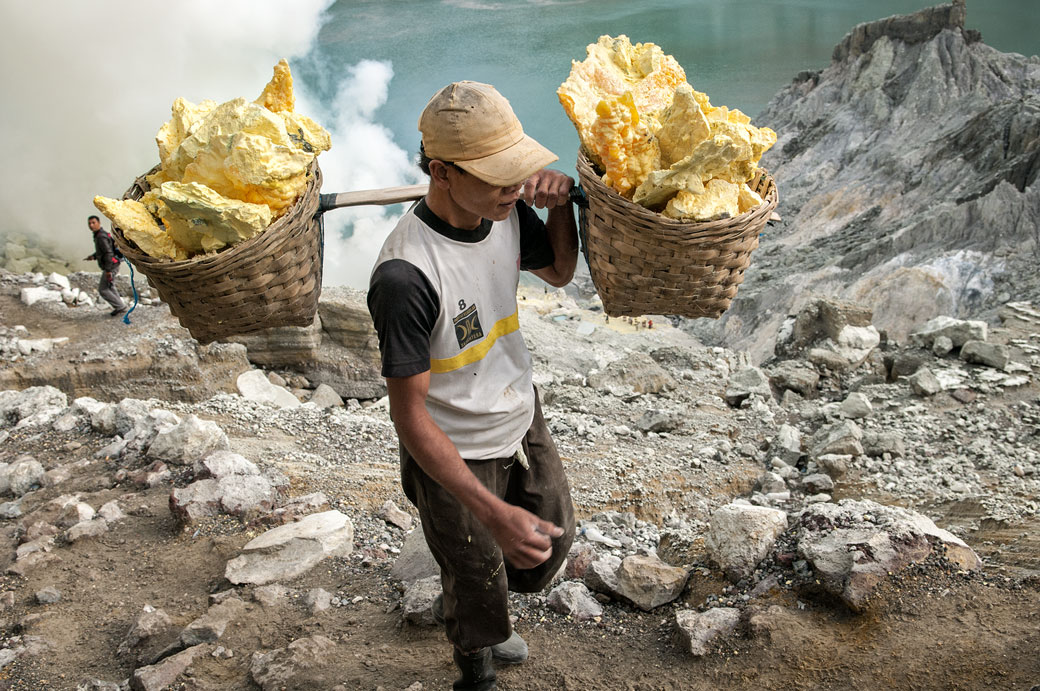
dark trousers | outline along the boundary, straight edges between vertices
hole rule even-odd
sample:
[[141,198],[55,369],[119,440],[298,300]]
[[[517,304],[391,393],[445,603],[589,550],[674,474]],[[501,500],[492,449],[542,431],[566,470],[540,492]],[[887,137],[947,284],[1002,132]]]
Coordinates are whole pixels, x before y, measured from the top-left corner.
[[111,277],[111,281],[107,276],[106,272],[102,270],[98,288],[99,294],[115,309],[121,309],[126,306],[123,300],[115,288],[114,281],[119,269],[119,264],[113,264],[113,268],[109,270]]
[[544,563],[530,569],[519,569],[505,562],[501,550],[486,527],[457,499],[429,477],[401,444],[402,485],[409,499],[418,509],[427,543],[442,572],[443,602],[447,637],[460,650],[469,651],[501,643],[509,638],[512,632],[508,609],[508,592],[538,592],[546,586],[564,562],[574,537],[575,523],[568,483],[557,450],[546,426],[536,394],[534,420],[521,445],[531,467],[526,470],[515,457],[466,462],[469,468],[488,489],[499,497],[563,528],[565,534],[552,540],[552,556]]

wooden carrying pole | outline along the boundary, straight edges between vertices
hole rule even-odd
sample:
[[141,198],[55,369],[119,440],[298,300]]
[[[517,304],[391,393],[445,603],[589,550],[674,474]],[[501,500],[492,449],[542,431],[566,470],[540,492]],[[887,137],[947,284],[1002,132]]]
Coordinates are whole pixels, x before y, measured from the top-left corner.
[[424,196],[428,190],[428,184],[415,185],[338,193],[320,194],[319,213],[338,208],[361,205],[387,205],[415,200]]

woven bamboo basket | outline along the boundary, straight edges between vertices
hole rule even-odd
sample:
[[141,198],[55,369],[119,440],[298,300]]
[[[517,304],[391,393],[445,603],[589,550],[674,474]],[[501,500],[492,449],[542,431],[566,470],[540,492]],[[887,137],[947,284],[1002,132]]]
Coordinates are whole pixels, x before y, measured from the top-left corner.
[[[291,208],[260,234],[213,255],[182,261],[161,261],[142,252],[117,226],[113,226],[113,236],[120,250],[136,269],[145,274],[171,312],[199,343],[204,344],[231,336],[278,326],[307,326],[313,322],[321,289],[323,228],[319,208],[322,175],[315,160],[308,172],[308,186]],[[136,180],[124,195],[123,199],[139,199],[151,188],[144,176],[156,171],[157,167]]]
[[766,200],[759,207],[735,217],[707,222],[683,222],[664,217],[626,199],[605,185],[584,152],[579,152],[577,167],[580,181],[588,199],[588,208],[581,211],[581,232],[585,255],[594,284],[602,300],[605,313],[610,316],[633,316],[655,314],[718,318],[730,305],[749,265],[751,252],[758,246],[758,237],[779,201],[777,187],[767,171],[760,169],[748,185]]

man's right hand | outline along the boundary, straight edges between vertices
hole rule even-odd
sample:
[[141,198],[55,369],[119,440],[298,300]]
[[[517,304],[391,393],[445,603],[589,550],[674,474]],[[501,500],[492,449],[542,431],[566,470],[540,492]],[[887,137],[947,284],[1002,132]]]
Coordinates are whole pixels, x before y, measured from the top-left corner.
[[107,281],[112,282],[113,278],[112,273],[109,271],[105,271],[104,273]]
[[549,559],[552,554],[551,538],[563,536],[564,530],[552,523],[541,519],[520,507],[506,503],[499,516],[488,523],[488,527],[501,549],[506,560],[515,567],[524,569],[535,567]]

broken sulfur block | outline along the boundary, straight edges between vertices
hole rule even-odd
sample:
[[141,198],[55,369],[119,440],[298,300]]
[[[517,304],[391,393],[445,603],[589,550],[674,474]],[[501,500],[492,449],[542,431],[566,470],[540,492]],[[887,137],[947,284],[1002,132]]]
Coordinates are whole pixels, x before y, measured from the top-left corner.
[[[587,48],[587,58],[581,62],[573,61],[570,75],[557,91],[562,106],[576,127],[584,151],[591,161],[604,171],[603,182],[622,195],[654,211],[669,207],[668,215],[689,220],[704,220],[742,213],[753,198],[738,193],[742,186],[753,178],[762,155],[777,141],[775,131],[750,125],[750,118],[739,110],[712,106],[706,94],[694,90],[687,82],[685,72],[677,62],[652,43],[632,45],[627,36],[602,36]],[[733,187],[717,186],[709,194],[705,186],[712,179],[730,183]],[[694,198],[707,192],[709,196],[698,201]]]
[[127,239],[131,240],[146,254],[153,257],[175,260],[187,259],[188,254],[185,249],[177,245],[143,203],[133,200],[117,200],[97,195],[93,200],[95,207],[123,231]]
[[195,252],[210,252],[248,239],[263,231],[270,224],[272,217],[271,211],[266,205],[249,203],[224,197],[206,186],[195,182],[184,183],[168,182],[162,185],[160,193],[162,219],[170,236],[180,245]]
[[238,98],[219,104],[208,100],[196,105],[180,97],[174,101],[170,118],[155,135],[160,157],[160,169],[147,177],[152,189],[137,203],[104,202],[97,207],[149,256],[182,260],[198,253],[217,251],[261,233],[271,222],[286,213],[306,189],[308,169],[317,155],[331,147],[330,134],[308,116],[294,112],[295,102],[292,76],[287,62],[283,59],[275,66],[273,77],[255,101]]

